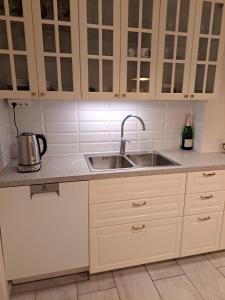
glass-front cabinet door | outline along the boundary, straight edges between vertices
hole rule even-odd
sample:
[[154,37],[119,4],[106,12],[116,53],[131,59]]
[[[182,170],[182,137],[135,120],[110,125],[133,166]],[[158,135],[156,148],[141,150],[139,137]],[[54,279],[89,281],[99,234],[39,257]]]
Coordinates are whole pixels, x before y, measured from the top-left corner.
[[5,98],[37,98],[37,90],[36,69],[34,45],[32,26],[32,16],[31,1],[25,0],[0,0],[0,99]]
[[43,99],[76,99],[80,97],[80,78],[79,55],[78,6],[77,0],[36,0],[32,2],[33,8],[34,30],[36,53],[39,97]]
[[156,95],[158,99],[188,99],[188,87],[190,71],[191,57],[194,22],[196,1],[194,0],[166,0],[161,2],[160,22],[159,29],[158,59],[157,70],[157,84],[156,82],[157,90]]
[[190,87],[189,87],[191,99],[212,99],[218,96],[218,91],[220,80],[220,69],[223,56],[225,36],[225,0],[205,1],[199,0],[197,2],[195,27],[194,31],[193,48],[192,63],[190,79]]
[[80,18],[80,25],[81,67],[82,89],[82,99],[119,99],[119,76],[120,42],[120,0],[79,0]]
[[123,99],[153,99],[155,96],[155,83],[156,71],[157,49],[159,18],[159,13],[160,1],[156,0],[122,0],[121,4],[121,65],[120,72],[121,76],[120,85],[120,97]]

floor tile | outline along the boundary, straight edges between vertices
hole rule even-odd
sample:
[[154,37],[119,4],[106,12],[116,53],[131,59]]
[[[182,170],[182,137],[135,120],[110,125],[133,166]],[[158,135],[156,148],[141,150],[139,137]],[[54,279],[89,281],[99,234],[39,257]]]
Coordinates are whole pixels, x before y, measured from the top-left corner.
[[48,289],[49,290],[38,291],[36,294],[36,300],[77,300],[77,292],[76,285],[74,284],[72,285],[64,286],[56,288]]
[[201,300],[202,298],[198,292],[184,274],[179,276],[173,277],[155,281],[155,284],[163,300]]
[[218,251],[220,252],[215,252],[206,254],[206,256],[210,261],[216,268],[225,266],[225,251]]
[[106,273],[103,273],[91,275],[90,276],[88,281],[85,281],[77,283],[78,293],[78,295],[95,292],[106,289],[114,288],[115,286],[111,271]]
[[202,256],[195,256],[182,259],[179,259],[178,262],[186,275],[187,275],[189,279],[201,294],[205,300],[218,300],[225,299],[225,279],[220,273],[208,260],[205,256],[201,255]]
[[140,266],[136,267],[122,270],[116,271],[113,272],[114,277],[119,294],[121,300],[160,300],[159,294],[158,293],[148,273],[145,268],[146,267]]
[[167,261],[150,264],[146,265],[146,267],[152,279],[155,280],[171,277],[179,275],[184,274],[182,270],[175,260],[171,260],[173,261]]
[[88,294],[86,294],[78,296],[78,300],[120,300],[116,287],[112,289],[104,290]]
[[216,269],[221,273],[222,273],[222,274],[225,278],[225,267],[221,267]]
[[16,295],[12,296],[11,295],[10,300],[35,300],[35,293],[26,293],[28,294]]

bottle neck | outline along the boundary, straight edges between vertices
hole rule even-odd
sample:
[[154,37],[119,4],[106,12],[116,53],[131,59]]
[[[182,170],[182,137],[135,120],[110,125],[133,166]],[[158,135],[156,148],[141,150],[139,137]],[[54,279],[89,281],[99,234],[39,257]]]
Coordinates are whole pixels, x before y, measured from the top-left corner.
[[192,116],[190,113],[187,117],[187,121],[186,126],[192,126]]

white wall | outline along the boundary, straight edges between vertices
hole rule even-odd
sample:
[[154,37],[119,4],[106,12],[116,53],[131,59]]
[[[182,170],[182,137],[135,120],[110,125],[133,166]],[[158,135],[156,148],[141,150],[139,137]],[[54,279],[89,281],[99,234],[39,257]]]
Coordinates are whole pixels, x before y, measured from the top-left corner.
[[[20,131],[32,131],[36,133],[42,133],[46,134],[48,142],[48,153],[53,154],[76,153],[109,151],[118,151],[119,147],[120,133],[120,125],[123,118],[129,114],[136,114],[142,117],[146,124],[146,131],[142,132],[141,128],[135,119],[131,119],[125,126],[125,137],[132,141],[127,145],[127,149],[132,150],[146,150],[164,148],[178,148],[180,145],[180,138],[183,125],[184,125],[187,113],[192,112],[195,107],[194,103],[186,101],[187,102],[172,101],[168,102],[164,101],[132,102],[123,102],[119,103],[106,101],[98,102],[83,101],[79,102],[75,101],[33,101],[33,107],[30,109],[17,109],[17,118]],[[10,125],[12,138],[15,143],[15,128],[12,119],[12,110],[10,116]]]
[[1,100],[0,101],[0,170],[7,164],[10,158],[10,141],[9,122],[8,107],[5,101]]

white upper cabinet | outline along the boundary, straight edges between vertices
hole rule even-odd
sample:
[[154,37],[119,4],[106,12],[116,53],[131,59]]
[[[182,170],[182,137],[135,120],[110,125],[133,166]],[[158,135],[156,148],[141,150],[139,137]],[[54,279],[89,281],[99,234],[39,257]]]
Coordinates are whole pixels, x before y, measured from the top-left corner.
[[33,10],[34,30],[36,53],[37,71],[39,91],[39,97],[43,99],[75,99],[80,97],[80,77],[79,54],[78,6],[77,0],[36,0],[32,2]]
[[195,11],[195,0],[167,0],[161,2],[159,37],[157,73],[157,89],[156,96],[160,99],[188,99],[188,86],[190,70],[191,56],[193,31]]
[[114,99],[119,97],[119,67],[120,45],[120,0],[80,0],[79,4],[80,18],[80,32],[81,54],[81,67],[82,89],[82,97],[85,99]]
[[33,35],[32,30],[32,26],[31,1],[23,0],[0,0],[0,98],[32,98],[37,97],[37,88],[36,71],[35,56]]
[[137,99],[153,99],[155,95],[155,76],[156,72],[157,50],[159,15],[160,0],[123,0],[121,3],[121,51],[120,74],[121,78],[120,83],[120,98]]
[[190,77],[190,85],[189,90],[191,99],[208,99],[215,98],[218,94],[220,71],[221,62],[223,57],[225,28],[224,18],[225,14],[225,0],[218,0],[206,1],[198,0],[197,2],[195,23],[193,44],[192,61]]

